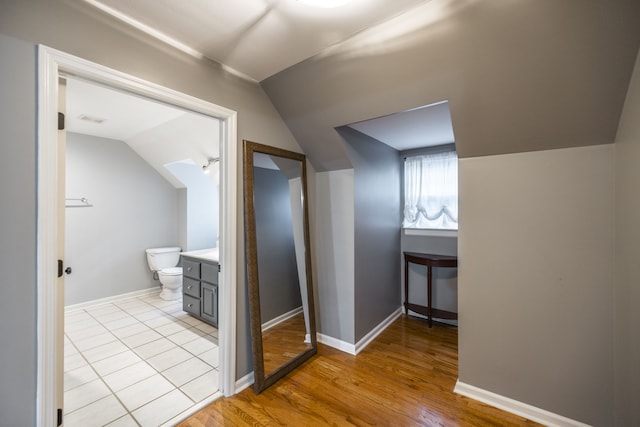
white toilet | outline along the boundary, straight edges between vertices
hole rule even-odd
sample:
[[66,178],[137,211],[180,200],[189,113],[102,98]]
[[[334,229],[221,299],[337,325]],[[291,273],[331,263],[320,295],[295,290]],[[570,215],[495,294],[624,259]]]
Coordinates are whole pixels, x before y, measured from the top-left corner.
[[165,248],[151,248],[146,250],[147,259],[149,267],[154,273],[154,279],[156,274],[163,287],[159,296],[163,299],[168,300],[174,300],[182,298],[182,275],[183,271],[181,267],[175,267],[179,263],[181,248],[177,247],[167,247]]

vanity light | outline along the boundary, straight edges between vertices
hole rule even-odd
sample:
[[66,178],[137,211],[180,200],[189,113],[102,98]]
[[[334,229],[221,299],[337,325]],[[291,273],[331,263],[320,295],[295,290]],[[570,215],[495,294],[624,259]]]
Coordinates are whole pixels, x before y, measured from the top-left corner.
[[322,8],[334,8],[344,6],[352,0],[297,0],[310,6]]
[[202,167],[203,172],[208,175],[210,173],[211,167],[214,164],[218,162],[219,162],[219,158],[209,158],[207,164]]

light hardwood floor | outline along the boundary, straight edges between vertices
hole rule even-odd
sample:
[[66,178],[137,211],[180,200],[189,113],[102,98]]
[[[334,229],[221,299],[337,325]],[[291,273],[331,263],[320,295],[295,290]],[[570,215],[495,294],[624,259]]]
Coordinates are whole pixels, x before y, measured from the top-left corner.
[[181,427],[223,426],[402,426],[539,426],[533,422],[453,393],[458,372],[457,353],[457,328],[436,324],[430,330],[425,321],[402,315],[356,357],[320,344],[318,355],[259,395],[255,395],[250,388],[232,397],[219,399],[180,424]]

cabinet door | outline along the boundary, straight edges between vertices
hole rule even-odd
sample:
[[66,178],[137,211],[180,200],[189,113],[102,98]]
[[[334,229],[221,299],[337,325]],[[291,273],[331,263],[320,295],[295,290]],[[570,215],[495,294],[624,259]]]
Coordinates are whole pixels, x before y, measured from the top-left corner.
[[217,327],[218,323],[218,290],[217,285],[201,282],[201,317],[213,325]]

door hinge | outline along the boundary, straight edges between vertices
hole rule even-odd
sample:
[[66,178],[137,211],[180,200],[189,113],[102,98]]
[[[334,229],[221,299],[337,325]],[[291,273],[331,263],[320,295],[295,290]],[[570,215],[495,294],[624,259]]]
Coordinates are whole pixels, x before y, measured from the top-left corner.
[[65,128],[65,117],[64,113],[60,112],[58,112],[58,130],[64,130]]
[[57,426],[61,426],[62,424],[62,416],[63,418],[62,410],[63,409],[59,408],[57,410]]
[[219,263],[218,266],[218,272],[221,272],[221,267]]
[[63,262],[62,260],[58,260],[58,271],[57,276],[58,278],[62,277],[63,273]]

